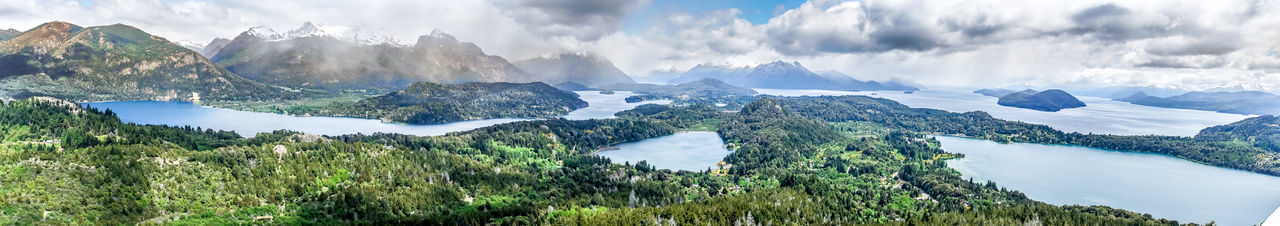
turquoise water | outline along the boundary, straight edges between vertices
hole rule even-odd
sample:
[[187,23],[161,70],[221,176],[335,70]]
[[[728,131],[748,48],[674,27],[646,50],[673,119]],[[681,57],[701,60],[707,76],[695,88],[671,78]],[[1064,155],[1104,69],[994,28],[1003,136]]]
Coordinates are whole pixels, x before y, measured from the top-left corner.
[[1004,144],[983,140],[944,136],[936,136],[945,151],[964,154],[964,158],[947,161],[948,165],[975,181],[994,181],[1000,186],[1024,192],[1030,198],[1052,204],[1106,205],[1184,222],[1207,223],[1212,220],[1221,225],[1251,225],[1261,223],[1280,203],[1280,178],[1251,172],[1208,166],[1164,155],[1114,151],[1076,146],[1017,143]]
[[[238,111],[234,110],[204,107],[189,102],[167,101],[124,101],[118,102],[83,103],[83,105],[101,109],[111,109],[126,123],[181,126],[187,126],[234,131],[243,136],[252,136],[259,133],[284,129],[322,135],[337,135],[361,133],[370,134],[377,132],[430,136],[446,134],[450,132],[463,131],[499,124],[527,120],[531,119],[497,119],[475,120],[433,125],[417,125],[398,123],[384,123],[379,120],[342,117],[304,116],[292,116],[280,114]],[[615,112],[630,109],[641,104],[650,103],[666,104],[670,101],[654,101],[638,103],[625,103],[624,98],[634,94],[620,91],[612,95],[604,95],[597,92],[578,92],[583,100],[589,103],[588,107],[576,110],[563,117],[570,119],[612,118]]]
[[612,162],[619,163],[627,162],[635,164],[643,160],[660,169],[700,171],[714,168],[718,162],[731,152],[724,148],[725,142],[714,132],[683,132],[671,135],[647,139],[635,142],[621,144],[616,146],[617,150],[599,151],[596,155],[610,158]]

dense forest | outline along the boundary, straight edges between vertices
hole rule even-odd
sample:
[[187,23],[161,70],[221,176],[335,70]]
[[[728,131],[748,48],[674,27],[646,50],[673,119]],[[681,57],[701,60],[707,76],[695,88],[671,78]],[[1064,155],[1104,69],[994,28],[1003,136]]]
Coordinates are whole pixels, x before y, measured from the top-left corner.
[[[331,101],[314,101],[292,106],[282,109],[266,110],[270,112],[309,115],[340,116],[380,119],[384,121],[417,124],[435,124],[482,119],[505,118],[547,118],[563,115],[573,110],[585,107],[589,104],[580,99],[576,93],[565,91],[543,83],[479,83],[441,84],[425,82],[417,82],[402,90],[353,101],[349,99],[351,95],[339,95],[335,98],[326,98]],[[261,111],[265,109],[245,109]]]
[[[295,224],[412,223],[467,225],[494,224],[753,224],[1004,224],[1093,225],[1173,225],[1177,222],[1101,206],[1055,206],[1038,202],[990,182],[980,183],[964,180],[941,160],[956,157],[942,151],[937,142],[895,120],[829,122],[831,118],[806,116],[814,113],[803,105],[824,103],[819,99],[763,99],[748,103],[741,111],[729,113],[707,105],[677,107],[650,105],[619,113],[620,118],[597,120],[547,120],[516,122],[432,137],[384,134],[323,137],[286,131],[264,133],[247,139],[228,132],[179,127],[145,126],[121,123],[112,112],[80,108],[73,104],[50,99],[32,99],[0,105],[0,187],[0,224],[127,224],[150,223],[183,224],[236,224],[259,223]],[[730,167],[727,173],[658,170],[644,162],[617,163],[589,154],[600,147],[665,135],[697,127],[712,127],[737,150],[725,158]]]
[[[872,122],[903,130],[974,137],[1003,142],[1020,142],[1079,145],[1105,149],[1165,154],[1201,163],[1280,176],[1280,152],[1275,149],[1275,132],[1267,133],[1231,128],[1269,128],[1264,122],[1268,120],[1274,125],[1274,117],[1266,116],[1229,125],[1209,128],[1196,137],[1160,136],[1127,136],[1067,133],[1053,129],[1047,126],[997,119],[983,112],[953,113],[941,110],[912,108],[890,100],[861,96],[825,96],[784,98],[784,104],[801,115],[820,118],[833,122],[859,121]],[[1242,132],[1232,135],[1216,131],[1237,131]],[[1249,137],[1243,134],[1262,134],[1258,136]]]

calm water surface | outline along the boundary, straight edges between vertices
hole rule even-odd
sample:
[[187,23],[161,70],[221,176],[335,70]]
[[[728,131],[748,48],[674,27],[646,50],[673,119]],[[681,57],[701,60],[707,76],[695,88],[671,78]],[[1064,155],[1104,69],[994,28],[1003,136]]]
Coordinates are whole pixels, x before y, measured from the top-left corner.
[[[342,117],[326,117],[320,116],[306,117],[269,113],[249,112],[198,106],[188,102],[166,101],[126,101],[118,102],[85,103],[85,105],[101,109],[112,109],[124,122],[142,124],[186,126],[235,131],[243,136],[251,136],[260,133],[284,129],[322,135],[337,135],[361,133],[370,134],[377,132],[407,134],[425,136],[443,135],[450,132],[463,131],[504,123],[516,122],[530,119],[493,119],[465,121],[444,124],[420,125],[397,123],[384,123],[379,120]],[[571,119],[613,118],[614,113],[647,103],[665,104],[671,101],[653,101],[638,103],[625,103],[624,98],[634,94],[619,91],[611,96],[588,91],[578,93],[590,106],[569,113],[565,117]]]
[[647,101],[635,103],[626,103],[625,98],[636,94],[628,91],[617,91],[613,94],[600,94],[599,91],[577,91],[581,99],[590,103],[589,107],[575,110],[562,117],[572,120],[598,119],[607,118],[615,118],[614,114],[618,112],[632,109],[640,105],[652,103],[657,104],[669,104],[673,101],[667,100],[663,100]]
[[918,91],[912,94],[905,94],[901,92],[857,92],[822,90],[794,90],[756,89],[759,93],[782,96],[863,95],[894,100],[911,107],[939,109],[954,112],[984,111],[997,118],[1046,125],[1062,131],[1088,133],[1127,135],[1152,135],[1193,136],[1202,129],[1212,126],[1227,124],[1247,118],[1247,115],[1221,113],[1206,111],[1153,107],[1132,104],[1103,98],[1078,96],[1077,98],[1086,103],[1086,107],[1066,109],[1056,112],[1048,112],[997,105],[997,98],[985,96],[967,91],[931,90]]
[[706,170],[715,167],[717,163],[731,152],[724,148],[725,142],[714,132],[684,132],[676,134],[617,145],[618,150],[601,151],[595,154],[609,158],[612,162],[619,163],[628,162],[634,165],[643,159],[657,168],[664,169],[698,171]]
[[975,181],[994,181],[1000,186],[1020,191],[1033,199],[1056,205],[1076,204],[1085,205],[1105,205],[1185,222],[1206,223],[1212,220],[1221,225],[1251,225],[1261,223],[1280,203],[1280,178],[1250,172],[1203,165],[1163,155],[1115,151],[1075,146],[1016,143],[1004,144],[983,140],[944,136],[936,136],[945,151],[962,154],[966,157],[947,161],[948,165]]

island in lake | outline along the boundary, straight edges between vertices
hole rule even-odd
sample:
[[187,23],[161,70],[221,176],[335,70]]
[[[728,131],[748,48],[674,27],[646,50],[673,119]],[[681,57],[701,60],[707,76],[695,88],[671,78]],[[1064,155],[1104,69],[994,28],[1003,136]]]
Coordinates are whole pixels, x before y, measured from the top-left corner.
[[[1004,106],[1023,108],[1042,111],[1047,111],[1054,112],[1069,108],[1085,107],[1087,105],[1065,91],[1054,89],[1039,91],[1028,89],[1027,90],[1006,94],[999,97],[998,104]],[[998,92],[987,92],[990,93],[1000,93]]]

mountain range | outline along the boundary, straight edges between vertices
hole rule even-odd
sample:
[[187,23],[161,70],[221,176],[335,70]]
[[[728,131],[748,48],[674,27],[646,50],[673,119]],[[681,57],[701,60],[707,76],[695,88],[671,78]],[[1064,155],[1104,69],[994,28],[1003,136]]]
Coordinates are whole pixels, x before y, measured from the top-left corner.
[[167,100],[199,98],[221,100],[260,100],[296,95],[283,89],[261,84],[239,76],[216,65],[196,52],[130,26],[119,24],[87,28],[64,22],[56,21],[43,24],[0,43],[0,96],[19,98],[30,96],[51,96],[76,101],[122,100]]
[[388,42],[374,42],[336,35],[307,22],[298,29],[282,33],[276,33],[258,27],[242,33],[222,47],[208,51],[215,54],[211,59],[219,65],[248,78],[264,83],[292,87],[341,89],[362,88],[399,89],[419,81],[439,83],[489,82],[529,82],[531,76],[500,57],[486,54],[474,43],[460,42],[452,36],[437,30],[428,35],[420,36],[414,46],[403,46]]
[[530,74],[532,80],[552,84],[559,84],[567,82],[572,82],[591,87],[597,87],[616,84],[635,84],[634,80],[615,66],[607,58],[589,53],[564,53],[556,55],[539,57],[517,61],[513,64]]
[[710,78],[719,80],[737,86],[755,88],[788,89],[819,89],[857,91],[888,90],[915,91],[917,88],[894,82],[860,81],[842,73],[834,71],[815,73],[802,66],[799,62],[790,62],[777,61],[754,66],[739,67],[724,65],[700,64],[683,73],[669,83],[678,84]]
[[1150,96],[1143,92],[1137,93],[1125,98],[1120,98],[1115,100],[1141,105],[1160,107],[1214,111],[1225,113],[1265,115],[1280,115],[1280,95],[1256,91],[1239,91],[1237,92],[1190,92],[1180,95],[1168,97],[1163,97]]

